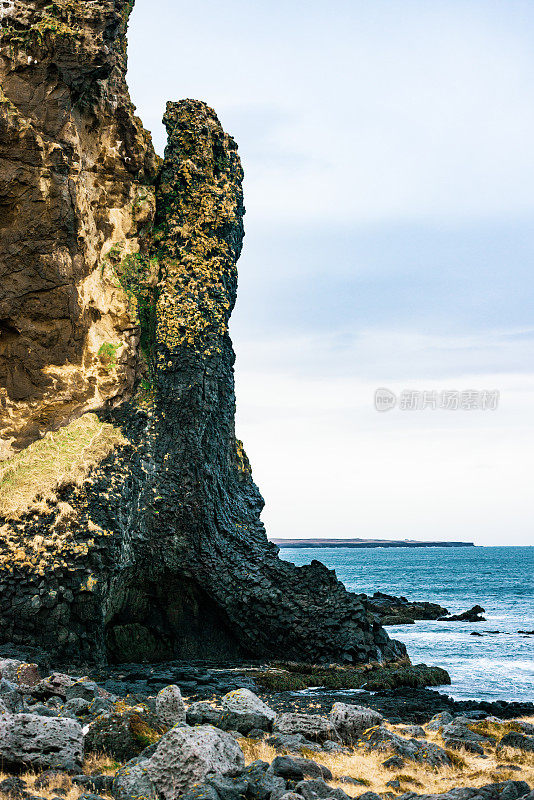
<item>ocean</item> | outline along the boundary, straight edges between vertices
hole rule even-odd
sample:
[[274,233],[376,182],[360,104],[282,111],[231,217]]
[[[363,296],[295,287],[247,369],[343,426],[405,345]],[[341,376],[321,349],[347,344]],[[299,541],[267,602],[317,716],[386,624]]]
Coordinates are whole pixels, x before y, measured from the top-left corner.
[[[513,700],[534,700],[534,636],[520,635],[519,630],[534,631],[534,547],[496,547],[442,548],[437,547],[417,549],[282,548],[280,556],[301,566],[316,558],[334,570],[349,590],[371,595],[376,591],[439,603],[453,613],[461,612],[478,603],[486,609],[486,622],[475,623],[420,621],[412,625],[386,627],[390,636],[405,643],[412,662],[442,666],[450,673],[452,685],[440,689],[456,699]],[[482,637],[470,635],[473,630],[482,633]]]

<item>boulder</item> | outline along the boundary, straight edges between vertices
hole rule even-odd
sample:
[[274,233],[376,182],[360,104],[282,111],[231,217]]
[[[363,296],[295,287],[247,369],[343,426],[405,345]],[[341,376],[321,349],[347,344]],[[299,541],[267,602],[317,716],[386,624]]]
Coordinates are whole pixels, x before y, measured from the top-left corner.
[[340,788],[334,788],[330,786],[321,778],[301,781],[295,786],[295,791],[301,795],[307,800],[317,800],[317,798],[333,798],[336,800],[350,800],[349,796]]
[[5,658],[0,660],[0,677],[1,677],[12,682],[16,682],[18,669],[22,663],[21,661],[16,659]]
[[65,674],[55,672],[42,680],[31,689],[31,694],[41,699],[46,699],[50,697],[55,696],[65,699],[68,688],[72,686],[77,680]]
[[499,742],[498,746],[499,748],[506,747],[512,747],[527,752],[534,752],[534,735],[527,735],[514,731],[512,731],[503,736]]
[[287,780],[300,781],[306,778],[321,778],[325,780],[331,780],[333,776],[329,768],[319,764],[313,760],[305,758],[293,757],[285,755],[275,757],[269,768],[270,772]]
[[209,724],[219,728],[223,711],[206,701],[195,701],[186,709],[186,723],[192,726],[194,725]]
[[290,735],[299,734],[308,739],[313,741],[322,742],[326,740],[335,740],[339,739],[337,732],[331,720],[320,715],[295,712],[287,712],[278,715],[275,722],[274,731],[277,733]]
[[398,729],[402,736],[407,736],[413,738],[425,738],[427,735],[425,731],[421,726],[417,725],[405,725]]
[[351,743],[360,737],[363,732],[369,728],[381,724],[384,719],[380,713],[364,706],[353,705],[337,702],[332,707],[330,714],[330,720],[344,742]]
[[441,729],[441,736],[446,746],[452,749],[459,749],[463,748],[478,755],[484,755],[483,745],[493,744],[495,740],[492,740],[472,731],[467,725],[468,719],[464,723],[461,717],[457,717],[450,723]]
[[246,795],[249,800],[267,800],[270,785],[266,777],[266,773],[269,768],[269,764],[265,761],[257,760],[247,766],[243,772],[243,776],[247,782],[247,790]]
[[[246,778],[242,773],[235,777],[216,775],[207,779],[205,786],[215,791],[218,800],[241,800],[246,795],[248,788],[248,782]],[[285,781],[284,783],[284,792],[285,790]]]
[[240,688],[230,692],[222,698],[222,709],[221,726],[226,730],[234,730],[247,735],[252,729],[271,730],[277,714],[249,689]]
[[61,713],[56,709],[52,708],[42,703],[37,703],[33,705],[27,707],[28,713],[37,714],[35,715],[49,717],[68,716],[73,719],[73,714],[69,712],[66,714]]
[[117,772],[113,781],[111,792],[115,800],[158,800],[157,792],[145,769],[148,763],[148,758],[138,757],[129,761],[121,768]]
[[24,710],[24,704],[22,696],[18,690],[16,685],[4,678],[0,679],[0,699],[2,700],[3,706],[10,713],[17,713]]
[[[57,792],[57,788],[66,789],[68,786],[69,777],[62,771],[55,769],[51,769],[43,772],[37,777],[34,783],[34,789],[38,790],[47,789],[51,789],[51,794],[55,794]],[[74,782],[74,775],[71,780]]]
[[396,755],[423,763],[433,767],[444,765],[451,766],[451,761],[445,750],[433,743],[411,739],[406,739],[391,731],[384,726],[380,726],[366,731],[361,738],[370,749],[382,751],[393,750]]
[[444,793],[438,794],[426,794],[420,795],[411,792],[400,795],[396,800],[518,800],[518,798],[528,798],[530,789],[527,783],[523,781],[517,781],[507,780],[507,781],[490,784],[487,784],[481,787],[462,787],[454,788]]
[[513,720],[515,726],[517,726],[524,734],[534,735],[534,724],[523,720]]
[[62,715],[66,712],[72,712],[76,716],[82,716],[88,714],[90,709],[90,702],[80,697],[73,697],[65,703],[62,710]]
[[189,791],[180,796],[180,800],[220,800],[216,790],[211,786],[207,784],[200,784],[202,785],[195,786]]
[[177,724],[184,724],[186,721],[186,712],[180,689],[177,685],[169,685],[160,690],[156,698],[156,715],[159,723],[166,728],[171,728]]
[[28,796],[27,791],[27,783],[19,777],[14,776],[6,778],[0,782],[0,793],[16,800],[24,798]]
[[398,769],[402,768],[405,764],[405,760],[399,756],[395,755],[390,757],[383,762],[382,761],[382,766],[388,769]]
[[127,761],[138,756],[149,746],[157,742],[164,731],[155,714],[143,706],[120,708],[111,713],[99,716],[90,726],[85,739],[85,752],[103,753],[121,762]]
[[101,695],[101,690],[95,682],[87,679],[80,679],[70,685],[65,687],[65,697],[67,701],[79,698],[90,702]]
[[0,677],[4,678],[12,682],[17,686],[32,687],[41,681],[41,676],[37,665],[28,663],[15,659],[8,659],[0,659]]
[[83,732],[81,727],[76,721],[64,718],[43,717],[32,714],[23,713],[15,715],[5,715],[0,717],[0,759],[5,767],[18,769],[34,767],[40,769],[57,768],[67,771],[79,770],[83,761]]
[[303,749],[317,751],[317,752],[321,750],[321,745],[316,742],[311,741],[301,734],[283,734],[275,732],[273,735],[267,738],[267,744],[279,751],[301,752]]
[[450,724],[453,720],[453,716],[449,712],[445,711],[437,714],[432,717],[428,723],[426,727],[431,731],[437,731],[445,725]]
[[182,794],[189,791],[194,785],[205,782],[206,778],[216,775],[233,776],[243,771],[245,766],[244,755],[236,740],[228,733],[211,726],[206,725],[193,728],[186,726],[173,728],[161,738],[153,755],[146,764],[146,774],[164,800],[174,800]]

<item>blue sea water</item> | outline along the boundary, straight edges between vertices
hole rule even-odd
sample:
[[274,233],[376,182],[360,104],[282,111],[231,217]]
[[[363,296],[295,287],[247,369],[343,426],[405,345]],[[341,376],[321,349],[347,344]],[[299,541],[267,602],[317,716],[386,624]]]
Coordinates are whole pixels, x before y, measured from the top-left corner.
[[[425,663],[444,667],[451,675],[452,685],[442,690],[457,699],[514,700],[534,700],[534,636],[520,635],[519,630],[534,631],[534,547],[497,547],[441,548],[418,549],[284,548],[279,552],[283,558],[302,566],[316,558],[335,570],[338,577],[350,590],[372,595],[376,590],[410,599],[437,602],[453,613],[461,612],[478,603],[486,609],[487,622],[475,623],[424,621],[404,626],[387,626],[388,635],[404,642],[413,663]],[[481,632],[483,637],[469,635],[472,631]]]

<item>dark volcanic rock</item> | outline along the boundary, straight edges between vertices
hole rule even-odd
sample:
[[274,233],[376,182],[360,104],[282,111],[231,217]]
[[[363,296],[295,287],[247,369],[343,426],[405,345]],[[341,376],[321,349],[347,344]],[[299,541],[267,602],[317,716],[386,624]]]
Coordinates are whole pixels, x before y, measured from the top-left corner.
[[[457,701],[443,693],[426,689],[398,688],[394,690],[380,691],[373,693],[358,692],[358,702],[379,712],[391,723],[406,723],[425,724],[438,713],[447,712],[450,716],[445,718],[439,727],[450,722],[452,716],[476,714],[478,718],[492,716],[507,720],[534,715],[534,702],[480,701]],[[310,702],[310,696],[300,696],[290,693],[268,694],[263,692],[262,697],[276,712],[307,710]],[[314,712],[328,714],[334,702],[352,703],[355,697],[349,693],[321,691],[313,695]]]
[[423,601],[411,601],[402,596],[398,597],[375,591],[371,598],[366,595],[359,595],[368,609],[377,615],[383,625],[411,624],[416,620],[436,620],[448,613],[447,609],[437,604]]
[[[6,253],[0,303],[0,381],[9,411],[5,420],[18,446],[84,411],[89,401],[120,434],[112,452],[100,460],[86,480],[69,486],[68,475],[49,504],[31,514],[22,512],[0,529],[1,636],[17,643],[31,642],[70,662],[104,660],[125,661],[256,656],[356,662],[403,656],[405,645],[391,641],[373,614],[319,561],[300,567],[280,559],[259,518],[264,502],[252,479],[249,462],[234,429],[234,356],[227,325],[236,299],[237,267],[243,236],[242,169],[234,140],[223,131],[214,112],[200,101],[169,102],[164,119],[169,136],[165,159],[156,181],[156,218],[148,186],[155,176],[155,159],[147,136],[133,113],[125,85],[125,28],[132,1],[105,0],[97,5],[70,0],[64,19],[50,21],[43,3],[14,0],[9,16],[10,34],[2,33],[5,77],[0,177]],[[105,331],[113,331],[104,356],[93,350]],[[57,367],[51,410],[50,385],[43,370]],[[31,346],[33,355],[25,368],[21,363]]]
[[479,605],[475,605],[474,607],[460,614],[440,617],[439,621],[460,621],[475,622],[486,621],[482,615],[486,610]]
[[505,735],[499,742],[499,747],[511,747],[522,750],[526,752],[534,752],[534,735],[527,735],[517,732],[512,731]]
[[392,750],[398,757],[411,759],[427,764],[432,767],[447,765],[451,765],[451,761],[445,750],[433,743],[419,740],[414,738],[406,739],[383,726],[379,726],[369,730],[362,735],[361,739],[370,749],[382,751]]
[[411,792],[400,795],[398,800],[518,800],[518,798],[524,797],[530,792],[530,788],[526,782],[522,781],[513,781],[509,780],[500,783],[488,784],[478,788],[470,787],[458,787],[441,794],[433,794],[419,795]]
[[164,731],[155,714],[146,709],[134,707],[124,709],[100,716],[91,726],[85,738],[84,745],[86,753],[103,753],[121,762],[127,761],[140,755],[143,750],[158,740]]

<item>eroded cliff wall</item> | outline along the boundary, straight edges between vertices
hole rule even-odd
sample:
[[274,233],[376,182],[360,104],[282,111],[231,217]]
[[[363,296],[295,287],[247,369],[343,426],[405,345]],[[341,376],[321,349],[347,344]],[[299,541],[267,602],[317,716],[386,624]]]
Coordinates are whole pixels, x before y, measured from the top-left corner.
[[111,268],[119,247],[126,252],[138,251],[151,224],[154,208],[153,184],[157,166],[150,139],[135,115],[125,83],[126,57],[125,29],[132,4],[129,0],[104,0],[98,3],[79,0],[2,0],[0,10],[0,459],[29,444],[53,427],[59,427],[89,409],[120,401],[130,393],[136,377],[137,330],[123,290]]
[[[3,42],[7,86],[2,133],[6,159],[0,166],[1,201],[9,210],[2,239],[9,252],[1,261],[5,275],[3,361],[4,420],[11,449],[49,432],[4,463],[0,491],[0,637],[20,643],[39,643],[64,660],[269,657],[280,656],[296,659],[360,661],[404,655],[403,645],[390,640],[376,618],[319,562],[300,568],[280,560],[259,519],[263,504],[242,445],[235,437],[234,355],[227,324],[236,299],[237,267],[243,236],[242,168],[235,143],[206,104],[191,100],[168,104],[165,121],[169,135],[165,158],[155,182],[155,219],[151,185],[155,174],[154,154],[129,102],[124,81],[124,32],[129,5],[120,2],[76,4],[70,0],[60,7],[62,25],[77,25],[74,40],[63,30],[24,39],[49,10],[35,10],[27,18],[28,3],[9,5],[10,32]],[[15,375],[24,359],[23,341],[40,355],[25,368],[30,394],[17,397]],[[27,85],[48,80],[39,109],[23,104],[19,68]],[[66,308],[46,318],[38,302],[50,286],[51,297],[60,296]],[[68,351],[43,345],[50,330],[61,331],[64,324],[70,335]],[[69,156],[59,175],[46,159],[58,149]],[[6,131],[12,129],[18,157],[11,158]],[[48,282],[35,300],[33,288],[41,274]],[[75,142],[66,149],[64,129],[70,130]],[[36,153],[35,164],[25,165],[26,153]],[[32,218],[43,228],[40,236],[30,224]]]

